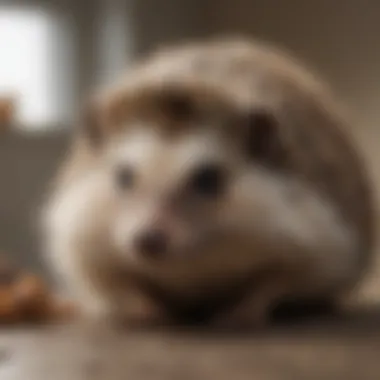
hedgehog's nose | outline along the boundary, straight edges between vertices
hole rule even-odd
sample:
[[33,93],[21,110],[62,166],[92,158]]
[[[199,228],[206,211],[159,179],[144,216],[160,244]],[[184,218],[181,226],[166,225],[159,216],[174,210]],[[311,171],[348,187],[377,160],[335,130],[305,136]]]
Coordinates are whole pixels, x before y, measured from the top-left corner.
[[153,230],[146,231],[139,236],[136,240],[136,248],[139,253],[144,257],[151,259],[157,259],[165,255],[168,247],[168,242],[169,240],[167,234],[163,231],[159,229],[151,229]]

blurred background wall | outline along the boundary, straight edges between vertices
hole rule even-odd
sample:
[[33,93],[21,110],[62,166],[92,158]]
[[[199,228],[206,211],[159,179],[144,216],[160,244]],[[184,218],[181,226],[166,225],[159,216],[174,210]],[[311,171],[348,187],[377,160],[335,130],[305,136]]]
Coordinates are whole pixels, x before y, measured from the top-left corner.
[[[380,173],[377,169],[380,109],[380,44],[378,40],[380,33],[380,2],[376,0],[179,0],[97,0],[91,1],[59,0],[0,0],[0,99],[13,91],[18,91],[20,112],[14,123],[18,132],[0,135],[0,250],[11,253],[15,260],[41,270],[37,233],[37,210],[46,190],[47,182],[66,146],[67,136],[82,100],[96,87],[111,81],[136,58],[161,45],[214,35],[246,35],[272,42],[291,50],[329,81],[335,91],[345,103],[354,122],[354,133],[369,163],[375,182],[380,184]],[[22,28],[26,40],[32,36],[31,27],[41,31],[30,43],[17,45],[18,34]],[[26,77],[23,83],[9,84],[9,77]],[[16,56],[28,45],[27,59]],[[41,83],[28,82],[32,78],[40,78]],[[36,74],[30,68],[35,60]],[[36,61],[37,57],[46,59],[40,64]],[[45,69],[40,70],[43,62]]]

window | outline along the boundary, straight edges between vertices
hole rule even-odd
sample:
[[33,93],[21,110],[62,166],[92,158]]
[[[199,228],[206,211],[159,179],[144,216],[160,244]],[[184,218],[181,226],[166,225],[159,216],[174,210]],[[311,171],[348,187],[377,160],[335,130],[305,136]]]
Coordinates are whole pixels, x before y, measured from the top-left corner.
[[54,80],[54,38],[57,34],[57,26],[51,14],[38,8],[0,8],[0,49],[1,53],[0,76],[0,96],[10,96],[16,100],[16,120],[25,128],[41,128],[58,122],[57,91]]
[[17,124],[29,131],[60,126],[69,126],[74,121],[84,99],[95,87],[114,78],[127,62],[129,46],[128,9],[129,2],[110,0],[86,4],[80,1],[12,0],[10,5],[0,5],[0,97],[15,97]]

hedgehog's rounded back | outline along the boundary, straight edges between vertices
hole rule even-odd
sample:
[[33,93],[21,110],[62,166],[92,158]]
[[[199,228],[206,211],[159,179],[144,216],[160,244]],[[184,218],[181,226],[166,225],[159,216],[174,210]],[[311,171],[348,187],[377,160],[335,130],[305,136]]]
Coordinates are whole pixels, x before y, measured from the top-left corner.
[[374,208],[371,183],[367,173],[366,166],[349,135],[352,131],[349,120],[326,84],[292,56],[267,45],[237,39],[223,40],[163,49],[155,53],[129,73],[125,80],[124,91],[145,85],[161,85],[167,83],[196,83],[213,86],[233,99],[241,108],[263,108],[272,112],[279,124],[282,142],[286,153],[283,158],[289,173],[317,188],[331,199],[346,220],[358,233],[362,251],[363,268],[367,265],[374,241]]
[[258,317],[270,309],[271,304],[285,297],[293,299],[323,298],[334,301],[351,290],[369,266],[374,244],[374,208],[371,185],[365,165],[350,134],[353,129],[326,85],[290,56],[268,46],[240,40],[206,42],[161,50],[129,69],[125,77],[99,96],[87,113],[57,179],[56,186],[46,208],[47,243],[52,263],[90,311],[129,314],[134,293],[171,313],[210,305],[209,300],[219,300],[226,305],[247,297],[248,307]]

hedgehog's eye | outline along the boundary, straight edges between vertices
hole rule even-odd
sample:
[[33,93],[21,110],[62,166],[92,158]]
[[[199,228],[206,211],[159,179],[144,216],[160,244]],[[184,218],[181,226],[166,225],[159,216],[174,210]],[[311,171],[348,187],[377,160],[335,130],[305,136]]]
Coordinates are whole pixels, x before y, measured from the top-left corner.
[[207,163],[209,164],[204,164],[196,169],[193,173],[190,179],[189,184],[190,190],[197,195],[208,198],[214,198],[222,194],[225,187],[227,177],[225,168],[221,165],[213,163]]
[[132,188],[134,185],[135,179],[135,175],[131,167],[127,166],[121,166],[116,169],[115,174],[115,181],[116,185],[119,189],[124,190]]
[[279,167],[285,163],[284,150],[279,135],[279,130],[277,122],[274,116],[269,111],[261,110],[256,110],[247,115],[244,125],[245,123],[244,141],[243,143],[249,159],[267,166],[275,167]]
[[248,120],[248,134],[246,137],[248,152],[251,157],[261,160],[264,160],[269,157],[272,153],[274,148],[276,137],[276,125],[274,117],[270,114],[264,111],[260,112],[253,112],[249,115]]

